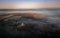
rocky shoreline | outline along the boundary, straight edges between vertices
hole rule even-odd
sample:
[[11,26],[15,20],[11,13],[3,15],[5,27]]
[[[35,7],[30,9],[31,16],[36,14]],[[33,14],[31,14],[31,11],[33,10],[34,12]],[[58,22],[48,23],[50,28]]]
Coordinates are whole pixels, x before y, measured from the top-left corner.
[[[2,15],[1,19],[0,19],[0,30],[2,30],[2,32],[0,31],[1,34],[4,34],[4,37],[5,35],[7,36],[8,35],[8,36],[13,36],[15,38],[16,36],[21,38],[25,38],[26,37],[26,38],[28,37],[29,38],[30,37],[30,38],[38,38],[38,37],[47,36],[50,37],[50,36],[60,36],[59,32],[60,33],[60,18],[59,17],[46,17],[41,19],[39,18],[39,19],[32,18],[31,16],[26,14],[26,15],[29,16],[27,17],[25,16],[25,17],[22,17],[17,14],[10,14],[10,15],[9,14],[4,16]],[[5,16],[8,16],[5,18]],[[28,18],[28,17],[30,17]],[[6,35],[6,34],[8,34]],[[33,15],[33,14],[32,14]],[[4,19],[3,19],[4,18]]]

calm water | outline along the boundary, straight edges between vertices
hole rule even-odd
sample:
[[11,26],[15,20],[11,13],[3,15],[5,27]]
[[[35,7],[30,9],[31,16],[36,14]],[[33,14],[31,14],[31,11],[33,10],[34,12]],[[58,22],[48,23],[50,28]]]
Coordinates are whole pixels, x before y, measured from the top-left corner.
[[21,13],[32,12],[41,13],[46,15],[55,16],[60,16],[60,9],[35,9],[29,10],[31,9],[26,10],[28,9],[25,9],[21,10],[23,9],[13,10],[8,10],[10,9],[6,10],[1,11],[1,10],[0,8],[0,12],[1,14],[8,13]]

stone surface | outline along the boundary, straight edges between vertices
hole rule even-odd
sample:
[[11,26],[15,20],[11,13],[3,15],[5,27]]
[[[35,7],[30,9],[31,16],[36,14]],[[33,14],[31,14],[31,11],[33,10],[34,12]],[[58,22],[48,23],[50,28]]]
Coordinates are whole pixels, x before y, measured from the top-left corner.
[[[38,37],[47,35],[46,36],[60,36],[60,18],[59,17],[47,17],[41,20],[40,19],[37,20],[37,19],[31,18],[31,17],[29,18],[28,17],[22,17],[14,14],[12,17],[9,17],[9,18],[0,19],[0,33],[6,35],[6,36],[8,35],[8,36],[13,36],[13,37],[16,37],[16,36],[21,38],[22,37],[23,38],[23,37],[34,37],[35,38],[36,37],[37,38]],[[22,26],[22,23],[23,23],[23,26]],[[2,32],[1,32],[2,29]],[[2,18],[3,18],[3,17]],[[7,35],[6,34],[7,34]]]
[[19,16],[31,18],[38,19],[44,19],[46,17],[44,15],[35,13],[29,13],[31,12],[27,13],[11,13],[7,14],[3,15],[5,14],[1,15],[0,14],[0,18],[9,18],[15,16]]

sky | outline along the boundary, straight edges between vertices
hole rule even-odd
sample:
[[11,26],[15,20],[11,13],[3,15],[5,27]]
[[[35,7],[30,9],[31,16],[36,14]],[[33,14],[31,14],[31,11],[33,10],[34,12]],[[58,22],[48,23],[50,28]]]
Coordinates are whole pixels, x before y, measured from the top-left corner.
[[60,8],[60,0],[0,0],[0,9],[33,9],[46,8]]

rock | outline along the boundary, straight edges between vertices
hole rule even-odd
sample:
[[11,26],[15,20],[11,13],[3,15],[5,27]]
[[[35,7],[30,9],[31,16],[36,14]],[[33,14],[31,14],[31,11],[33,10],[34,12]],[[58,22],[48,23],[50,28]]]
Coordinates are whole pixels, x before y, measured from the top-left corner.
[[46,16],[41,14],[34,13],[30,12],[32,13],[28,12],[30,13],[13,13],[2,15],[1,14],[0,18],[5,19],[9,19],[10,17],[17,16],[17,18],[23,17],[28,18],[40,19],[42,19],[46,18]]
[[22,16],[25,17],[30,17],[36,19],[43,19],[47,16],[40,14],[36,13],[32,13],[28,12],[30,13],[23,13]]
[[[36,13],[22,13],[22,14],[11,14],[12,16],[10,17],[10,14],[8,15],[7,16],[9,16],[9,17],[6,17],[8,20],[4,19],[3,20],[0,20],[0,27],[1,27],[0,29],[2,28],[3,29],[7,30],[6,33],[4,32],[5,33],[5,36],[7,34],[8,31],[8,35],[11,35],[15,37],[14,35],[16,35],[20,37],[20,35],[28,36],[29,37],[29,36],[32,37],[33,36],[33,37],[36,37],[36,38],[40,36],[43,35],[44,37],[45,35],[48,36],[49,35],[49,36],[53,36],[53,35],[56,36],[56,35],[59,35],[60,36],[59,32],[60,33],[60,18],[56,18],[56,17],[53,18],[53,17],[51,18],[49,17],[49,18],[43,19],[43,18],[45,18],[45,16],[39,14],[36,14]],[[39,19],[39,20],[35,20],[35,19]],[[34,19],[30,18],[33,17]],[[40,19],[43,19],[43,20],[40,20]],[[24,24],[21,24],[21,23],[24,23]],[[6,16],[4,16],[2,18]],[[27,18],[28,16],[29,18]],[[29,21],[29,20],[31,20]],[[3,32],[2,33],[3,34]],[[26,34],[28,34],[26,35]],[[30,35],[30,34],[32,34]],[[22,26],[21,25],[22,25]],[[57,33],[58,33],[58,34]],[[12,35],[13,34],[13,35]],[[23,36],[22,37],[23,37]]]
[[40,14],[35,14],[32,16],[36,19],[44,19],[46,17],[44,15]]

